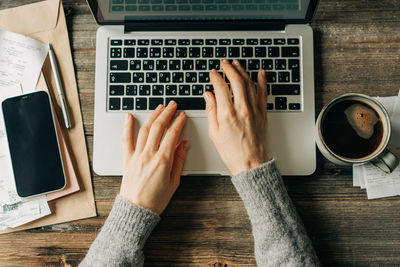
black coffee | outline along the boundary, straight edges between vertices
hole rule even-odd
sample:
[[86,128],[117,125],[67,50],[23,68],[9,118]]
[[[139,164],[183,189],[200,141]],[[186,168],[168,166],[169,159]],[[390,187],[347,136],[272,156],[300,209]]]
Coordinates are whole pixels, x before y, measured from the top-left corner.
[[370,106],[360,101],[352,100],[345,100],[333,105],[326,113],[322,121],[322,134],[326,144],[330,150],[340,156],[352,159],[363,158],[373,153],[379,146],[382,140],[383,134],[383,124],[377,112]]

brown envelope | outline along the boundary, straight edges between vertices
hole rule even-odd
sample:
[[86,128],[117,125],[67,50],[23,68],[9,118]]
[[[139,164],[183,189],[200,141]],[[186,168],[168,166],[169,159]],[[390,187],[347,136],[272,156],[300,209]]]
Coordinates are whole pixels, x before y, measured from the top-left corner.
[[[96,211],[90,172],[82,119],[76,81],[64,12],[62,4],[60,0],[49,0],[41,2],[0,11],[0,29],[6,30],[26,35],[47,44],[51,43],[58,61],[59,68],[65,92],[66,99],[73,128],[67,131],[63,126],[63,133],[74,164],[81,190],[78,192],[62,198],[49,202],[53,214],[28,224],[16,228],[0,231],[0,234],[38,227],[53,224],[85,218],[96,216]],[[47,58],[42,69],[49,84],[49,88],[58,118],[60,122],[64,122],[61,110],[49,59]]]

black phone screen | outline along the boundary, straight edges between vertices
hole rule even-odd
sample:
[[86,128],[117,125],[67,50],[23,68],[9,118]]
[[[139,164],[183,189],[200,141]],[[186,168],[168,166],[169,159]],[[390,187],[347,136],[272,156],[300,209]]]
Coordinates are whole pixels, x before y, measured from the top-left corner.
[[65,179],[52,112],[50,105],[49,95],[43,91],[36,92],[7,99],[3,101],[2,106],[4,120],[9,147],[18,196],[25,197],[36,195],[61,189],[65,186]]

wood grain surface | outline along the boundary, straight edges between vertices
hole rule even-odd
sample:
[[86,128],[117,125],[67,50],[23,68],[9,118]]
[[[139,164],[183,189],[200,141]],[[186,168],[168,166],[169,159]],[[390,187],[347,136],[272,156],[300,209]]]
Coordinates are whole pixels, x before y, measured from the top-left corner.
[[[396,197],[377,200],[367,200],[365,192],[352,186],[352,168],[336,166],[327,162],[318,152],[318,171],[310,177],[284,177],[288,192],[303,220],[321,262],[327,266],[400,266],[400,197]],[[343,93],[354,92],[383,96],[396,95],[400,87],[400,0],[373,0],[322,0],[313,23],[315,50],[316,109],[317,113],[332,98]],[[148,241],[145,248],[146,266],[255,266],[252,235],[248,218],[241,200],[231,183],[229,177],[183,177],[181,185]],[[0,236],[0,266],[76,266],[83,258],[104,222],[111,208],[121,182],[121,177],[100,177],[92,173],[98,217]],[[85,1],[64,0],[64,6],[69,30],[83,116],[90,160],[92,155],[94,100],[95,38],[97,27]],[[0,10],[36,1],[30,0],[0,0]]]

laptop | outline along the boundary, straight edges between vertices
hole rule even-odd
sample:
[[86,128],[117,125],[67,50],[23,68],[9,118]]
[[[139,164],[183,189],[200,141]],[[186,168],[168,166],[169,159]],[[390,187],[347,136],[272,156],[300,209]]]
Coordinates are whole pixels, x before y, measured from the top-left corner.
[[208,74],[211,69],[220,69],[220,60],[237,58],[255,82],[257,70],[266,69],[268,89],[268,136],[271,156],[275,158],[281,175],[311,175],[316,169],[316,156],[314,136],[315,116],[314,93],[313,34],[310,24],[319,0],[87,0],[93,14],[100,27],[97,32],[96,42],[95,99],[93,164],[94,171],[100,175],[122,175],[123,157],[121,139],[126,113],[131,112],[135,118],[135,134],[155,107],[160,104],[166,105],[171,100],[176,101],[180,110],[185,110],[188,118],[182,137],[190,141],[191,145],[183,170],[183,175],[230,175],[208,135],[208,125],[202,93],[213,90]]

